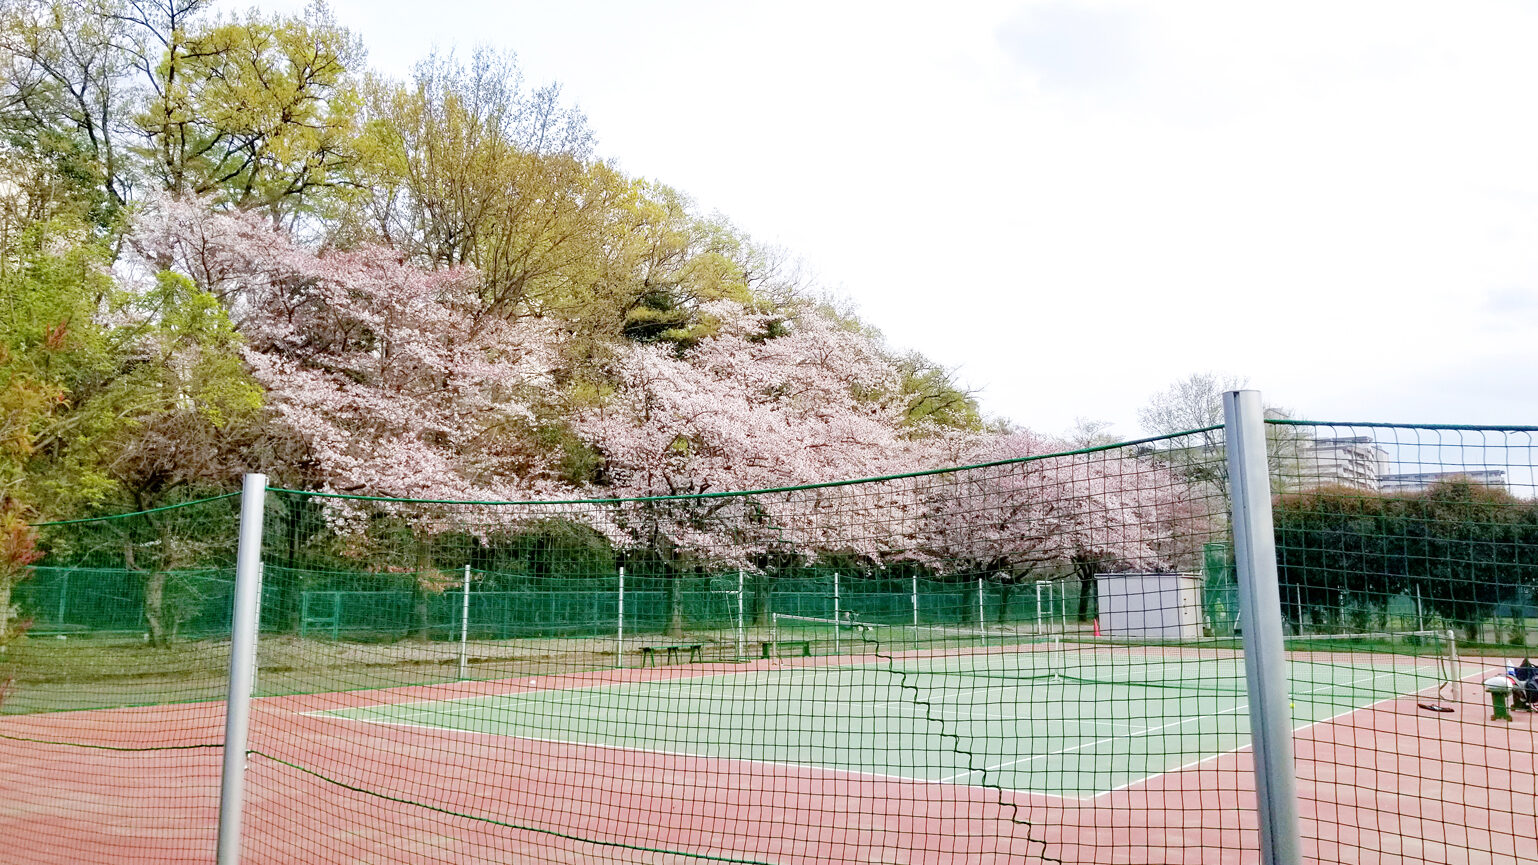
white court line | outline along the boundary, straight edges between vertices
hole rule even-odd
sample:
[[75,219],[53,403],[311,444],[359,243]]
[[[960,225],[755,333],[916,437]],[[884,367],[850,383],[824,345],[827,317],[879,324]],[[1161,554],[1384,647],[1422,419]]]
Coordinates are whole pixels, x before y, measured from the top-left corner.
[[[462,729],[437,725],[351,717],[340,712],[460,702],[481,699],[503,700],[525,698],[539,699],[548,705],[575,705],[569,701],[549,699],[550,694],[572,691],[572,696],[581,696],[604,687],[627,687],[639,685],[665,685],[671,682],[695,684],[706,678],[732,679],[743,675],[711,673],[703,676],[633,682],[594,682],[578,688],[542,689],[506,694],[487,694],[445,699],[376,704],[372,706],[333,710],[322,710],[300,713],[307,716],[471,735],[491,735],[579,747],[586,746],[634,752],[709,759],[721,759],[890,780],[929,784],[947,784],[982,789],[996,789],[975,784],[955,785],[958,779],[1019,764],[1086,749],[1112,741],[1135,738],[1216,715],[1194,716],[1151,728],[1143,728],[1042,754],[1019,759],[980,769],[969,770],[940,779],[930,779],[825,766],[696,753]],[[1249,747],[1245,745],[1150,775],[1146,775],[1092,796],[1073,796],[1027,788],[997,787],[1013,793],[1078,802],[1090,801],[1163,775],[1183,770]],[[1310,694],[1359,684],[1398,674],[1422,674],[1423,668],[1382,672],[1366,679],[1353,680],[1343,685],[1331,683],[1300,693]],[[1381,703],[1399,699],[1408,695],[1396,695],[1366,706],[1347,710],[1336,715],[1296,728],[1295,733]],[[838,667],[817,667],[783,672],[776,676],[825,674]],[[1216,714],[1221,715],[1247,709],[1247,701]],[[885,701],[885,705],[912,706],[912,701]],[[753,670],[745,673],[778,673],[771,670]],[[960,722],[965,719],[942,718],[937,720]],[[1124,722],[1095,722],[1109,724],[1135,725]]]
[[[952,780],[983,772],[991,772],[1012,766],[1088,749],[1109,742],[1134,738],[1206,719],[1248,710],[1247,700],[1234,706],[1216,713],[1193,716],[1125,735],[1110,736],[1068,747],[1044,754],[1030,756],[980,769],[961,773],[942,780]],[[1331,683],[1306,691],[1298,692],[1294,696],[1317,693],[1336,688],[1347,688],[1374,681],[1385,676],[1397,675],[1408,671],[1396,670],[1377,674],[1365,679],[1357,679],[1343,684]],[[1239,748],[1226,750],[1186,765],[1144,777],[1123,787],[1198,764],[1222,755],[1238,751],[1247,745]],[[1360,707],[1348,710],[1335,717],[1358,711]],[[1420,667],[1407,672],[1420,673]],[[1300,727],[1294,729],[1294,734],[1298,731],[1308,727]],[[1393,699],[1398,699],[1405,695],[1396,695]],[[1123,788],[1119,787],[1105,793]],[[1096,796],[1106,795],[1101,793]]]
[[[1071,753],[1090,748],[1109,742],[1134,738],[1189,723],[1198,722],[1209,716],[1204,715],[1187,718],[1135,732],[1104,737],[1042,754],[1029,756],[982,768],[969,770],[941,779],[942,782],[949,782],[972,775],[992,772],[1015,765],[1037,761],[1067,753]],[[1217,714],[1225,714],[1234,710],[1230,709]]]
[[[547,706],[584,706],[600,710],[625,708],[617,706],[596,705],[586,698],[591,688],[570,694],[577,699],[551,699],[542,695],[557,692],[541,691],[503,695],[488,695],[487,700],[501,701],[496,705],[483,704],[456,706],[447,705],[463,703],[462,699],[440,701],[436,706],[432,702],[390,704],[303,713],[308,716],[330,716],[356,719],[352,713],[400,709],[410,716],[422,719],[441,717],[470,717],[501,710],[513,710],[521,703],[533,702],[536,708]],[[939,715],[933,720],[955,723],[990,720],[1020,720],[1016,713],[946,711],[954,707],[942,704],[930,706]],[[868,709],[908,709],[923,708],[910,701],[858,701],[856,705]],[[1135,723],[1101,719],[1081,720],[1075,722],[1078,726],[1099,727],[1139,727]],[[705,696],[717,701],[743,702],[740,695],[722,694],[718,688],[701,688]],[[849,701],[830,696],[806,699],[802,702],[824,705],[848,705]],[[931,720],[921,714],[915,713],[907,718],[914,721]]]
[[[674,684],[695,685],[711,679],[730,679],[750,676],[756,673],[772,674],[779,678],[810,674],[831,668],[807,668],[787,671],[759,669],[724,674],[716,671],[702,672],[698,675],[680,676],[649,680],[611,681],[584,681],[567,686],[555,687],[536,687],[514,692],[477,694],[457,697],[429,698],[396,702],[378,702],[365,706],[355,706],[313,710],[296,713],[306,717],[327,717],[339,712],[377,708],[443,704],[487,700],[537,698],[549,694],[582,694],[607,688],[616,689]],[[431,686],[402,686],[407,687],[451,687],[455,685],[476,683],[454,682]],[[599,672],[629,672],[635,668]],[[548,682],[549,677],[539,677]]]
[[492,736],[576,747],[589,747],[637,753],[714,760],[723,760],[751,764],[804,770],[882,780],[934,785],[959,786],[983,790],[1001,789],[1011,794],[1035,796],[1051,799],[1083,801],[1083,797],[1066,796],[1029,789],[1020,789],[971,785],[958,785],[948,781],[819,765],[736,756],[727,756],[631,746],[504,733],[470,730],[405,722],[333,716],[332,720],[351,721],[358,723],[426,730],[442,733],[453,733],[476,736]]
[[[434,706],[419,704],[396,704],[327,711],[319,713],[324,716],[363,720],[350,713],[402,709],[404,714],[416,720],[430,720],[436,718],[472,718],[500,710],[513,710],[517,704],[511,699],[501,705]],[[1018,715],[987,712],[981,713],[942,712],[934,720],[957,724],[986,720],[1018,720]],[[580,705],[600,710],[607,709],[619,710],[625,707],[596,705],[584,700],[561,700],[543,699],[536,702],[536,707]],[[1096,728],[1134,728],[1140,725],[1128,722],[1101,719],[1081,720],[1075,721],[1078,726]],[[860,702],[861,707],[914,709],[914,704],[907,701]],[[824,704],[845,705],[846,701],[834,699],[808,701]],[[536,693],[499,696],[495,699],[539,696]],[[932,720],[914,713],[907,720],[918,721]],[[740,702],[740,698],[724,694],[720,699]],[[1141,728],[1133,731],[1134,736],[1145,730]],[[529,711],[528,714],[549,714]],[[304,713],[314,717],[317,713]]]
[[[1239,753],[1251,747],[1250,743],[1214,754],[1156,773],[1136,779],[1089,797],[1091,801],[1142,783],[1146,783],[1161,776],[1190,769],[1230,754]],[[1382,703],[1390,702],[1419,694],[1433,687],[1440,687],[1440,685],[1430,685],[1409,694],[1399,694],[1376,701],[1367,705],[1345,710],[1329,717],[1311,722],[1294,728],[1293,735],[1318,725],[1329,722],[1356,712],[1369,710]],[[1402,671],[1390,671],[1359,681],[1368,682],[1373,681],[1386,675],[1394,675]],[[1316,693],[1336,686],[1333,684],[1299,693],[1305,694]],[[1418,676],[1423,672],[1423,668],[1417,667],[1407,671]],[[1356,679],[1346,685],[1357,684]]]

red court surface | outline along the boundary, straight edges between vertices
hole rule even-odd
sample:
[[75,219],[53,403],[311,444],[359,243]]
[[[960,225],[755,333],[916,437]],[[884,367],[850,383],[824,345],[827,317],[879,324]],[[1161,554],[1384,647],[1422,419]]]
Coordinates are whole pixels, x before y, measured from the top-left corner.
[[[359,724],[304,713],[349,706],[507,693],[512,682],[484,682],[258,700],[253,711],[244,861],[251,863],[623,862],[893,863],[1031,862],[1096,863],[1259,863],[1250,758],[1245,748],[1090,799],[871,777],[829,770],[407,727]],[[1295,737],[1305,858],[1320,863],[1505,863],[1538,860],[1534,752],[1538,747],[1538,721],[1523,712],[1510,724],[1489,721],[1489,704],[1472,676],[1461,685],[1456,713],[1434,714],[1418,709],[1414,698],[1393,699],[1299,731]],[[220,747],[223,719],[222,702],[0,717],[0,793],[0,863],[211,863],[216,833]],[[541,689],[700,674],[685,666],[541,678]],[[123,751],[50,744],[55,741],[170,750]]]

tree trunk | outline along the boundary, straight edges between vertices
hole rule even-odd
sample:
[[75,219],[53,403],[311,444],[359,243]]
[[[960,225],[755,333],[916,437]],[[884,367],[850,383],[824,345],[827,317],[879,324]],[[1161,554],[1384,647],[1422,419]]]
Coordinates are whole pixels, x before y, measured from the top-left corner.
[[295,569],[300,533],[301,504],[297,496],[289,501],[286,517],[286,536],[285,565],[278,587],[281,627],[284,631],[297,634],[301,628],[303,581]]
[[772,609],[772,580],[768,574],[764,573],[754,577],[755,592],[754,605],[754,612],[755,622],[758,627],[768,627],[770,623],[770,616]]
[[998,609],[996,620],[998,624],[1003,625],[1008,621],[1008,612],[1015,584],[1013,580],[1006,578],[1001,581]]
[[669,637],[677,639],[683,637],[683,617],[681,584],[682,574],[675,570],[670,576],[668,587],[668,596],[670,612],[670,618],[667,633]]
[[1077,619],[1080,623],[1089,621],[1092,617],[1092,607],[1096,605],[1097,599],[1095,595],[1097,584],[1095,572],[1091,571],[1087,573],[1081,572],[1080,576],[1081,582],[1078,603]]
[[430,553],[425,543],[419,549],[417,572],[414,576],[412,598],[413,603],[411,631],[413,639],[422,642],[429,642],[431,637],[429,619],[429,601],[426,583],[432,575],[432,565]]
[[166,572],[157,568],[149,574],[145,581],[144,610],[151,645],[163,648],[167,646],[167,633],[163,619],[164,615]]
[[10,637],[11,617],[11,603],[13,583],[13,577],[6,575],[0,577],[0,654],[4,653]]
[[429,606],[427,593],[419,582],[413,590],[412,638],[419,642],[429,642],[431,638],[429,618]]

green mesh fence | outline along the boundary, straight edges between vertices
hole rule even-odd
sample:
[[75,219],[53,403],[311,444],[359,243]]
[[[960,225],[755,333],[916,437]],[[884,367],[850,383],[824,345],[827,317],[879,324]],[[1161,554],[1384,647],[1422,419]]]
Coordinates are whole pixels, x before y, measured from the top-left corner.
[[[1281,613],[1288,632],[1305,642],[1334,637],[1374,651],[1382,633],[1427,632],[1455,645],[1458,659],[1447,687],[1385,694],[1370,706],[1300,732],[1295,743],[1305,847],[1323,861],[1519,861],[1533,856],[1537,805],[1533,784],[1538,735],[1530,710],[1499,721],[1481,682],[1517,670],[1533,650],[1524,623],[1538,587],[1538,512],[1534,429],[1286,422],[1273,424],[1273,492]],[[1385,654],[1357,676],[1373,686],[1398,685],[1402,678],[1429,665],[1424,658],[1395,660]],[[1323,688],[1336,677],[1293,672],[1294,693]],[[1525,673],[1512,699],[1525,707],[1538,693]]]
[[[520,503],[400,501],[269,489],[266,502],[256,698],[252,706],[243,862],[1259,862],[1248,706],[1221,429],[1147,442],[864,482],[714,496]],[[1533,835],[1535,730],[1529,713],[1498,721],[1483,680],[1521,667],[1538,584],[1531,431],[1284,423],[1270,428],[1276,541],[1305,861],[1518,861]],[[0,821],[31,861],[203,861],[213,856],[238,500],[226,497],[148,513],[40,527],[47,557],[11,590],[13,639],[1,656],[0,751],[16,769],[0,775]]]
[[1231,546],[1225,543],[1209,543],[1204,545],[1203,556],[1203,611],[1210,632],[1216,636],[1234,636],[1238,617],[1239,599]]

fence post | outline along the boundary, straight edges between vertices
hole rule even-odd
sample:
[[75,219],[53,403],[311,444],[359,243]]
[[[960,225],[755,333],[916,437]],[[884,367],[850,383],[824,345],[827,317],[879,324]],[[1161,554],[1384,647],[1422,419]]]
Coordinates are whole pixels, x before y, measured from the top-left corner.
[[1039,635],[1044,633],[1042,606],[1042,592],[1044,581],[1038,580],[1034,583],[1035,593],[1035,604],[1036,632]]
[[984,648],[986,648],[984,592],[984,581],[982,577],[978,577],[976,583],[977,583],[978,605],[978,626]]
[[625,571],[622,565],[618,573],[618,596],[617,625],[616,668],[624,669],[624,581]]
[[840,625],[841,621],[840,610],[840,581],[839,574],[835,572],[833,576],[833,617],[835,624],[833,629],[834,647],[834,655],[840,654]]
[[468,655],[467,651],[468,625],[470,609],[470,590],[471,566],[467,563],[464,567],[463,573],[461,623],[460,634],[460,647],[458,663],[458,676],[461,681],[467,677],[467,669]]
[[266,476],[261,474],[246,474],[243,481],[238,541],[235,594],[232,619],[231,643],[216,858],[217,865],[237,865],[239,860],[251,698],[253,690],[256,659],[255,653],[261,606],[261,556]]
[[1255,768],[1261,862],[1265,865],[1299,865],[1301,853],[1287,668],[1285,660],[1265,431],[1261,399],[1258,390],[1224,392],[1225,439],[1231,496],[1232,520]]
[[918,589],[918,577],[915,575],[911,577],[911,601],[913,625],[917,627],[920,621],[919,612]]
[[738,568],[738,577],[737,596],[736,600],[737,606],[737,658],[739,662],[745,661],[745,634],[744,611],[744,576],[742,568]]

